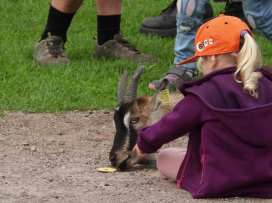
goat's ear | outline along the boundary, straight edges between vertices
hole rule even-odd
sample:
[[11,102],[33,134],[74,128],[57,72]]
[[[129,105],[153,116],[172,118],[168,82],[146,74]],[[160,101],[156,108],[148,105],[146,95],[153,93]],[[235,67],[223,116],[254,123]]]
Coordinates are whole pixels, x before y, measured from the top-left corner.
[[166,89],[169,89],[169,81],[167,79],[163,79],[159,87],[156,92],[156,93],[152,98],[150,102],[150,106],[153,111],[157,110],[160,105],[161,105],[162,101],[162,93],[163,93],[162,91]]

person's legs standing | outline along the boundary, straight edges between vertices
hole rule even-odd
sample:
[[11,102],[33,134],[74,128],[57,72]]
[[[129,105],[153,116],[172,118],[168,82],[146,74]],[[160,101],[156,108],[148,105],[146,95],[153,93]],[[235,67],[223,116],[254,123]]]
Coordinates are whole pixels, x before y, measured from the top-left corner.
[[265,37],[272,42],[272,5],[271,0],[255,0],[257,1],[249,0],[242,0],[244,13],[247,20],[251,27],[255,30],[260,33]]
[[[193,80],[197,75],[197,70],[196,63],[190,63],[183,66],[177,65],[178,63],[191,57],[194,55],[194,42],[196,33],[199,28],[202,24],[203,16],[205,12],[205,4],[210,4],[209,0],[178,0],[177,4],[177,8],[178,12],[177,15],[177,34],[175,43],[174,52],[176,56],[174,60],[174,67],[170,68],[165,78],[169,79],[170,85],[170,89],[175,90],[178,85],[183,82]],[[162,80],[157,80],[148,85],[150,89],[157,89],[161,81]]]
[[122,34],[119,34],[120,31],[121,15],[122,0],[114,0],[110,1],[106,0],[96,0],[97,10],[98,16],[97,14],[97,18],[98,30],[97,28],[98,36],[95,42],[95,47],[93,56],[97,58],[103,57],[116,58],[125,58],[131,61],[142,63],[157,62],[157,59],[152,55],[147,55],[141,52],[134,47],[131,43],[124,39]]
[[[122,0],[114,0],[110,1],[106,0],[96,0],[97,10],[98,15],[97,19],[98,25],[98,44],[95,40],[95,45],[94,56],[98,58],[103,56],[113,58],[125,58],[132,61],[143,63],[151,62],[155,62],[158,60],[153,56],[144,54],[139,51],[129,42],[125,40],[120,33],[121,12]],[[64,44],[67,39],[66,34],[75,13],[83,2],[83,0],[52,0],[50,7],[47,23],[46,27],[39,41],[35,47],[34,57],[39,65],[53,65],[61,63],[69,64],[70,62],[64,52]]]
[[81,5],[83,1],[84,0],[52,0],[49,11],[46,27],[41,37],[41,40],[46,39],[48,36],[49,31],[51,35],[61,37],[65,44],[66,40],[67,42],[67,37],[66,35],[69,27],[76,12]]
[[186,152],[187,150],[183,148],[168,148],[160,151],[157,157],[157,167],[160,173],[164,176],[175,180],[182,162],[186,154]]
[[[178,63],[191,57],[194,55],[194,41],[196,33],[199,28],[202,24],[203,15],[205,12],[205,3],[209,3],[209,0],[178,0],[177,6],[178,10],[177,17],[177,35],[174,50],[174,52],[176,56],[174,60],[174,64],[178,64]],[[196,69],[196,65],[195,63],[192,63],[184,65],[185,68],[190,69]]]
[[67,57],[64,52],[64,43],[68,40],[66,35],[75,13],[83,2],[83,0],[52,0],[50,7],[46,26],[44,32],[43,32],[39,41],[35,47],[34,55],[34,59],[37,61],[38,65],[53,65],[61,63],[70,64],[71,62]]
[[119,34],[120,32],[121,16],[121,12],[122,0],[115,0],[111,1],[105,0],[96,0],[97,14],[97,22],[98,30],[97,28],[98,36],[98,44],[101,45],[110,40],[113,40],[115,34]]

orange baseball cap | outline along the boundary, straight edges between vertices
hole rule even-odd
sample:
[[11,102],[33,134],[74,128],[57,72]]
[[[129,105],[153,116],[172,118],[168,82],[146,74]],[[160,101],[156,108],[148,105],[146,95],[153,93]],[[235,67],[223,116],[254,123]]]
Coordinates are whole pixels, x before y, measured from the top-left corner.
[[230,53],[234,52],[239,51],[240,42],[240,38],[243,31],[247,31],[254,39],[253,35],[246,23],[240,19],[236,17],[230,16],[225,16],[223,13],[216,18],[209,21],[201,26],[198,31],[196,35],[195,42],[195,55],[192,57],[179,63],[179,65],[195,62],[197,62],[198,58],[202,56],[221,54],[226,53]]

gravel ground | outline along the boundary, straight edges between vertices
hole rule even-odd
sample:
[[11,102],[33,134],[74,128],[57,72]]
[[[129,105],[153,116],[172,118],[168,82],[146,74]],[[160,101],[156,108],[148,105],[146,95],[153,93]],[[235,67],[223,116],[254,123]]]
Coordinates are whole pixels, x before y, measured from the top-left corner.
[[[6,116],[0,118],[0,203],[15,202],[71,202],[75,203],[88,202],[144,202],[186,202],[209,203],[213,202],[220,203],[226,202],[237,203],[257,203],[272,202],[271,200],[233,197],[235,198],[197,199],[193,199],[187,191],[181,189],[177,189],[175,181],[162,177],[156,169],[146,166],[138,165],[126,172],[104,173],[98,172],[97,168],[110,166],[108,159],[108,155],[112,145],[113,138],[115,131],[112,120],[113,112],[103,111],[89,112],[73,111],[66,114],[28,114],[20,112],[5,112]],[[165,146],[165,147],[174,146],[186,147],[187,137],[183,137]]]

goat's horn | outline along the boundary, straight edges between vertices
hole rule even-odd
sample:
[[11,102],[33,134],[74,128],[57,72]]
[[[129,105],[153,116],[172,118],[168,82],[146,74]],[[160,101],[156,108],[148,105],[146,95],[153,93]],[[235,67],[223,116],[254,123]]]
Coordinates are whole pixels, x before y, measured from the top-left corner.
[[125,96],[125,101],[128,102],[132,102],[132,101],[136,100],[137,96],[137,88],[139,79],[144,68],[144,66],[140,66],[135,72],[132,77],[130,81],[128,86],[126,95]]
[[127,71],[123,73],[119,81],[118,87],[117,98],[118,104],[119,104],[123,101],[124,101],[126,93],[126,86],[127,80],[129,73],[129,71]]

